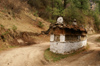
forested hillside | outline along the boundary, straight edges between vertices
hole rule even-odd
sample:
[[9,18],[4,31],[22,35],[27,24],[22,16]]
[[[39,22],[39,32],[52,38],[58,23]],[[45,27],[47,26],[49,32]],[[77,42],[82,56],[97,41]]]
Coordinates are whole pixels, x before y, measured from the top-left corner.
[[50,21],[52,23],[57,22],[54,20],[56,20],[58,16],[63,16],[65,21],[65,23],[70,24],[75,19],[77,20],[78,24],[83,24],[85,26],[90,26],[94,28],[95,30],[99,30],[100,29],[99,24],[100,24],[99,20],[100,21],[99,17],[100,11],[100,1],[98,0],[48,0],[50,1],[44,0],[35,0],[37,1],[33,0],[29,0],[28,3],[29,5],[30,3],[31,7],[33,7],[38,15],[38,16]]

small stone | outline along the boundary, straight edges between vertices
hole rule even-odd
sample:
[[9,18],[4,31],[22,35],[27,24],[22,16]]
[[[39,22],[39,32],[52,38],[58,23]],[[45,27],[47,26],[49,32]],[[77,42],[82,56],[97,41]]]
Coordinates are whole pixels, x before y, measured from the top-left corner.
[[9,46],[9,44],[7,43],[4,44],[7,46]]
[[17,39],[18,43],[23,43],[25,42],[21,39]]

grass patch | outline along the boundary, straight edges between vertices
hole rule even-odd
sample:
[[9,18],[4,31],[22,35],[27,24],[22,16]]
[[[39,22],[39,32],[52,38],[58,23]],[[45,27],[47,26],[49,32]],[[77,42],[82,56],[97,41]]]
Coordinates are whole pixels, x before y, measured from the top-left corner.
[[57,54],[50,51],[50,48],[46,49],[44,53],[44,56],[47,61],[51,62],[55,62],[68,57],[71,56],[72,56],[86,50],[90,47],[89,46],[87,43],[87,46],[72,53],[68,54],[63,54],[65,55],[59,54]]
[[18,30],[17,29],[17,28],[14,24],[12,27],[13,32],[14,31]]
[[44,26],[42,22],[40,21],[39,20],[38,27],[43,28]]
[[95,40],[96,42],[100,42],[100,37]]
[[86,45],[85,50],[88,50],[90,47],[88,43],[87,46]]
[[18,47],[20,46],[14,46],[8,45],[10,46],[2,45],[0,47],[0,51],[10,50],[9,49]]

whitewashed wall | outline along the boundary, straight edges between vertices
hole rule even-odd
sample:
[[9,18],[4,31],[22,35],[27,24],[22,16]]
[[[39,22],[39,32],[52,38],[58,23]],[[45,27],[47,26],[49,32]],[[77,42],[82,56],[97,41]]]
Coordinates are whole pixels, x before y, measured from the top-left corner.
[[54,34],[51,34],[50,37],[50,41],[54,41]]
[[84,40],[84,41],[69,43],[71,42],[50,42],[50,51],[54,52],[55,53],[63,54],[69,52],[73,50],[76,50],[83,47],[87,45],[87,40]]

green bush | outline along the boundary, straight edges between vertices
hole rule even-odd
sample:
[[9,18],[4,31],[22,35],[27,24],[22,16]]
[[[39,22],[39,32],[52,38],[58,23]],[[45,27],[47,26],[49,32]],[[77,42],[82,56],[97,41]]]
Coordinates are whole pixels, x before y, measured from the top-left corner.
[[56,22],[56,20],[49,19],[49,22],[52,23],[52,24]]
[[94,15],[94,21],[95,19],[94,25],[95,23],[95,29],[98,30],[100,29],[100,19],[97,18],[100,18],[96,15]]
[[2,36],[9,34],[9,32],[7,31],[1,34],[4,35]]
[[17,29],[17,28],[14,24],[12,27],[13,32],[14,31],[18,30]]
[[94,21],[95,29],[98,30],[100,29],[100,20],[99,16],[100,12],[99,13],[99,8],[98,7],[94,10],[93,15]]
[[38,24],[39,27],[42,28],[44,27],[43,23],[39,21]]
[[2,25],[0,25],[1,28],[4,28],[4,26]]
[[34,16],[38,17],[38,12],[37,10],[34,14]]

